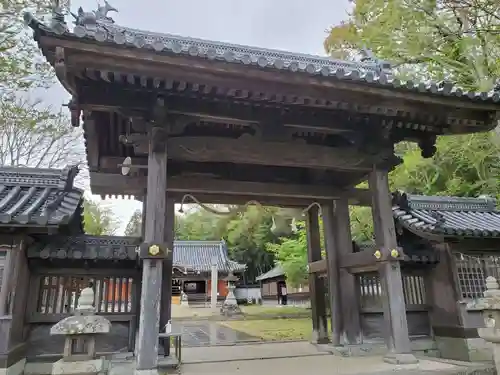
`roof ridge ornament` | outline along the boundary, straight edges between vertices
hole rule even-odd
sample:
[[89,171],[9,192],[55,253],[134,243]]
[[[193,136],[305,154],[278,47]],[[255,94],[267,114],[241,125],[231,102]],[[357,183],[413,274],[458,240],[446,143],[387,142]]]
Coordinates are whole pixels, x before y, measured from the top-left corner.
[[98,2],[98,9],[90,12],[85,12],[81,6],[77,9],[77,14],[70,12],[74,19],[75,19],[74,24],[77,26],[81,26],[85,27],[96,28],[98,22],[109,23],[114,23],[114,20],[110,17],[108,15],[109,12],[118,12],[118,10],[107,2],[108,1],[104,0],[104,5],[100,5]]
[[392,77],[392,66],[390,62],[380,59],[376,57],[372,50],[363,45],[360,52],[361,54],[361,62],[366,63],[372,63],[375,65],[376,71],[380,76],[384,75],[387,77]]
[[113,19],[107,15],[110,12],[118,12],[118,9],[117,9],[108,3],[108,1],[104,0],[104,5],[102,5],[98,4],[98,10],[94,11],[96,19],[99,21],[105,21],[109,22],[114,23]]
[[59,0],[54,0],[52,6],[52,14],[50,28],[55,32],[60,35],[65,33],[69,31],[65,19],[65,14]]

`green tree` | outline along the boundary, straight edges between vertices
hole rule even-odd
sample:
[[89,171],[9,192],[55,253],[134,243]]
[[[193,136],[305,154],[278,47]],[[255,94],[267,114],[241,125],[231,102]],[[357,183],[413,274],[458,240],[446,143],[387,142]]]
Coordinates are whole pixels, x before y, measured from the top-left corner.
[[345,57],[346,53],[351,55],[368,46],[378,57],[391,61],[397,68],[400,76],[413,78],[416,74],[437,80],[451,80],[457,82],[466,89],[488,91],[496,85],[495,79],[500,76],[500,3],[495,0],[424,0],[355,0],[353,9],[349,16],[348,20],[332,28],[325,42],[325,49],[333,55]]
[[372,212],[370,207],[351,206],[349,209],[350,215],[350,219],[351,233],[353,241],[360,243],[372,242],[374,238]]
[[231,259],[246,265],[247,267],[244,276],[247,282],[253,282],[257,276],[271,269],[274,264],[274,254],[268,250],[267,244],[277,242],[278,238],[274,232],[270,229],[273,227],[273,215],[276,211],[276,209],[250,206],[242,213],[228,222],[227,223],[224,238],[226,239]]
[[230,258],[247,266],[244,276],[245,282],[253,282],[258,275],[269,270],[273,265],[275,256],[267,250],[266,244],[277,240],[277,236],[272,233],[271,228],[273,226],[272,213],[277,210],[250,205],[248,206],[208,206],[198,209],[194,209],[190,212],[177,217],[176,232],[176,238],[184,240],[225,240],[228,246]]
[[[14,1],[2,0],[0,3],[1,10],[0,15],[0,95],[16,93],[20,90],[24,90],[42,86],[47,87],[53,83],[53,72],[49,65],[41,54],[36,43],[33,39],[31,35],[25,27],[23,13],[28,10],[38,17],[41,17],[49,15],[54,4],[52,0],[18,0]],[[60,6],[65,7],[68,3],[60,1]]]
[[119,222],[109,207],[107,207],[101,203],[94,201],[90,199],[86,199],[84,203],[84,229],[86,234],[98,236],[103,235],[114,235],[119,227]]
[[193,209],[192,211],[176,217],[176,238],[180,240],[220,240],[224,234],[225,228],[221,225],[222,216],[217,215],[204,209]]
[[407,150],[404,156],[404,163],[396,168],[390,175],[390,181],[393,189],[399,189],[411,193],[417,193],[429,195],[451,195],[476,197],[484,194],[500,198],[500,147],[496,134],[491,132],[449,137],[439,137],[437,144],[437,151],[434,157],[430,159],[423,159],[415,146]]
[[270,251],[274,252],[277,262],[283,269],[288,283],[292,286],[298,286],[305,283],[308,279],[308,274],[307,267],[308,263],[307,254],[307,237],[303,222],[298,224],[298,231],[292,238],[282,238],[279,244],[268,244],[267,246]]
[[[500,2],[491,0],[478,1],[464,0],[445,1],[441,0],[356,0],[348,20],[332,28],[325,42],[325,49],[333,55],[355,54],[365,47],[369,48],[378,56],[393,63],[396,67],[395,74],[404,78],[417,79],[452,80],[464,89],[487,91],[498,87],[496,80],[500,75]],[[404,159],[404,163],[396,168],[390,175],[391,188],[419,194],[441,195],[477,196],[483,194],[499,196],[500,188],[499,158],[500,152],[498,138],[494,132],[468,135],[440,137],[437,142],[437,153],[432,159],[422,159],[415,145],[406,142],[397,145],[396,150]]]
[[138,237],[140,237],[142,233],[141,234],[142,228],[142,210],[138,209],[132,215],[128,223],[127,224],[125,231],[125,236]]

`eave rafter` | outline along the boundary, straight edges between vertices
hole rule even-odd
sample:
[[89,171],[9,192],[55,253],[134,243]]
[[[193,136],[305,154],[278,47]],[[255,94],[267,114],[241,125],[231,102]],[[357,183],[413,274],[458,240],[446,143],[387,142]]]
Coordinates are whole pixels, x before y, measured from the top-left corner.
[[[263,103],[251,105],[243,100],[220,98],[213,96],[196,95],[197,99],[192,98],[195,94],[167,92],[153,92],[122,88],[108,84],[97,84],[88,86],[79,84],[78,102],[79,108],[97,111],[115,111],[132,119],[132,126],[139,131],[145,131],[145,122],[154,121],[156,125],[176,126],[178,130],[169,133],[178,134],[189,121],[212,121],[250,127],[265,137],[270,134],[262,134],[272,128],[274,133],[280,129],[282,138],[288,138],[293,132],[314,132],[320,134],[341,134],[345,140],[356,148],[366,150],[370,149],[370,154],[379,152],[377,144],[387,144],[405,140],[426,141],[434,139],[436,135],[446,130],[437,125],[427,125],[416,122],[409,122],[402,117],[388,117],[382,114],[369,115],[340,109],[333,110],[268,103]],[[162,121],[158,121],[156,108],[159,97],[164,103],[164,112],[159,113]],[[279,134],[272,134],[273,138]]]
[[[116,101],[104,103],[100,107],[120,107],[115,95],[110,95],[113,90],[120,89],[126,92],[126,96],[135,96],[134,99],[123,99],[137,108],[152,104],[155,100],[143,92],[174,96],[192,97],[244,105],[251,109],[256,106],[281,108],[285,106],[291,108],[295,107],[345,112],[354,116],[384,119],[394,128],[403,128],[438,134],[453,132],[469,128],[486,127],[491,118],[483,112],[465,107],[425,106],[420,103],[411,104],[395,102],[386,103],[382,100],[367,100],[358,94],[336,92],[332,94],[325,90],[307,95],[306,88],[291,86],[280,89],[265,82],[249,82],[243,79],[231,81],[225,85],[223,78],[206,83],[202,80],[194,80],[191,76],[192,81],[183,81],[180,73],[168,78],[118,72],[110,70],[95,70],[83,68],[76,70],[78,85],[83,91],[78,93],[81,104],[99,108],[95,99],[89,99],[85,97],[95,97],[94,91]],[[146,68],[139,74],[147,74]]]

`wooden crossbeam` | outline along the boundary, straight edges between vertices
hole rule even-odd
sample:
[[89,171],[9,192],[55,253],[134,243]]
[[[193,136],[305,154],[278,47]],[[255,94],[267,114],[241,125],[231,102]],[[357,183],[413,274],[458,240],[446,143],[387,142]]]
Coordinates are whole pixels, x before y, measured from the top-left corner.
[[376,264],[377,260],[374,254],[374,250],[366,250],[352,253],[344,254],[340,256],[340,267],[349,269],[354,268],[359,268],[363,267],[372,266]]
[[308,270],[310,274],[317,273],[326,273],[327,271],[327,264],[326,259],[321,259],[321,260],[309,263],[308,266]]
[[[306,201],[334,200],[344,197],[351,198],[359,204],[369,203],[371,198],[368,190],[362,189],[341,190],[325,186],[284,184],[211,179],[194,177],[169,177],[167,185],[167,191],[180,194],[218,195],[220,201],[224,194],[229,200],[240,196],[251,197],[256,200],[264,197],[269,198],[277,198],[300,199]],[[142,195],[147,187],[146,176],[123,176],[118,174],[90,172],[91,187],[94,194],[119,194]]]

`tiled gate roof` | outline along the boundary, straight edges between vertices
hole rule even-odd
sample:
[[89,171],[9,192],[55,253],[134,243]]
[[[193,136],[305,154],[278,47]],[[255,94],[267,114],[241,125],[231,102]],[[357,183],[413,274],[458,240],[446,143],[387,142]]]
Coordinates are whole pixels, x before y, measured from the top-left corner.
[[474,237],[500,237],[500,212],[496,208],[496,201],[490,197],[473,198],[430,196],[424,196],[397,193],[393,194],[393,217],[406,228],[415,232],[435,234],[447,236]]
[[203,59],[215,61],[222,61],[228,64],[236,64],[280,71],[288,71],[295,74],[306,74],[323,79],[334,79],[358,82],[368,85],[439,96],[458,97],[463,99],[495,103],[500,103],[500,93],[496,91],[486,92],[467,92],[450,82],[433,82],[429,83],[409,81],[404,82],[392,76],[391,65],[387,62],[378,60],[368,52],[364,62],[353,62],[318,56],[212,41],[135,29],[118,25],[110,17],[94,17],[86,23],[84,18],[93,13],[81,10],[83,18],[79,20],[77,15],[77,24],[72,31],[68,30],[62,19],[49,25],[42,22],[29,13],[24,14],[25,23],[34,30],[38,41],[42,35],[47,35],[84,40],[103,45],[113,45],[131,49],[139,49],[155,54],[178,55],[196,59]]

